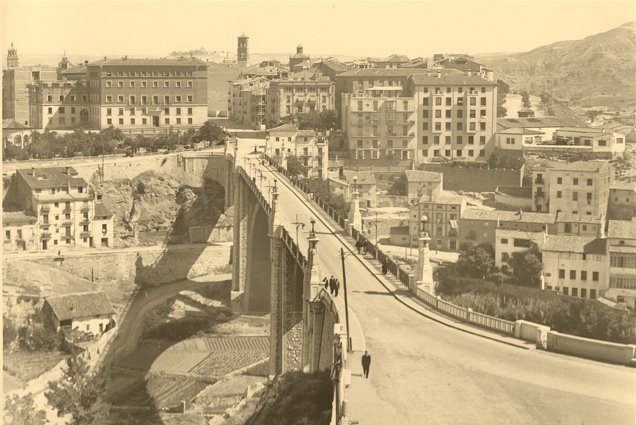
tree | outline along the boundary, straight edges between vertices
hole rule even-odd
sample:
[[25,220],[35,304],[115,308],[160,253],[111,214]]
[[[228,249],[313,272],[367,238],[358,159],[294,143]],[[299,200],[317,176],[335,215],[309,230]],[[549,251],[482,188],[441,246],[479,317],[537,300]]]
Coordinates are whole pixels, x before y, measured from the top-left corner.
[[226,136],[228,135],[226,131],[220,126],[216,124],[211,120],[208,120],[200,127],[197,133],[193,138],[193,141],[197,142],[206,140],[212,143],[219,144],[224,141]]
[[457,271],[463,276],[465,276],[480,279],[484,279],[496,270],[495,263],[495,254],[494,249],[491,244],[485,242],[476,246],[468,248],[460,253],[457,263]]
[[304,176],[305,174],[305,167],[299,159],[295,156],[288,156],[287,159],[287,168],[288,172],[295,176],[300,176],[298,175]]
[[530,108],[531,106],[530,100],[529,98],[529,94],[526,90],[521,93],[522,97],[522,103],[524,108]]
[[388,191],[388,195],[407,196],[407,181],[406,174],[402,174],[394,181],[392,186]]
[[73,425],[89,425],[94,424],[108,415],[108,406],[102,398],[108,379],[108,372],[104,369],[100,369],[93,374],[89,374],[89,367],[85,360],[77,356],[68,357],[67,365],[62,378],[58,381],[48,382],[48,390],[44,393],[51,406],[58,410],[58,416],[71,415]]
[[15,395],[5,398],[5,406],[3,423],[6,425],[42,425],[48,423],[45,410],[36,409],[31,393],[25,396],[21,397]]
[[504,81],[498,78],[497,83],[497,117],[505,117],[507,113],[507,109],[503,105],[505,102],[506,95],[509,93],[509,85]]
[[12,145],[8,145],[5,149],[4,151],[4,155],[3,159],[5,160],[10,159],[27,159],[26,156],[26,151],[21,148],[17,146]]
[[513,270],[513,275],[517,283],[524,286],[534,287],[538,287],[540,276],[542,271],[541,254],[538,246],[533,242],[530,247],[525,251],[513,253],[509,263]]
[[336,112],[332,110],[320,111],[322,112],[313,111],[303,116],[299,121],[298,125],[299,129],[312,129],[318,132],[324,132],[333,130],[339,127],[339,121]]

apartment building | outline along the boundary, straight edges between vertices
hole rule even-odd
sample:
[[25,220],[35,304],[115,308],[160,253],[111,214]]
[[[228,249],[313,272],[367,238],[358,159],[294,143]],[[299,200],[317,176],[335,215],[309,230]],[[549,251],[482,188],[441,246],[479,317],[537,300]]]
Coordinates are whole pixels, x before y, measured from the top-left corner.
[[270,158],[286,167],[289,156],[294,156],[298,158],[303,165],[305,170],[304,177],[309,178],[318,178],[323,179],[328,177],[328,144],[325,136],[312,130],[300,130],[294,125],[290,124],[286,124],[269,130],[269,133],[266,139],[265,152]]
[[618,302],[624,303],[632,309],[636,309],[636,218],[630,221],[616,220],[609,220],[608,230],[609,270],[609,288],[605,295],[606,298],[614,300]]
[[616,182],[611,185],[609,195],[608,211],[607,218],[611,220],[630,220],[634,217],[636,217],[636,182]]
[[503,272],[513,272],[510,264],[513,254],[525,251],[530,248],[533,243],[537,245],[540,250],[542,249],[544,244],[546,233],[545,231],[534,232],[519,230],[500,228],[495,228],[495,242],[494,246],[495,254],[495,265],[500,268]]
[[120,59],[105,59],[68,69],[60,73],[62,79],[53,81],[35,80],[28,85],[30,120],[36,128],[69,129],[78,128],[101,129],[112,126],[129,133],[164,133],[171,130],[182,130],[199,127],[207,120],[207,65],[202,61],[194,59],[131,59],[124,57]]
[[360,206],[364,208],[373,208],[377,206],[377,190],[376,181],[373,173],[365,171],[343,170],[341,174],[337,177],[329,177],[329,191],[334,195],[341,195],[346,202],[352,201],[352,194],[354,190],[358,192],[358,198],[360,201]]
[[577,236],[588,237],[605,237],[605,223],[604,216],[596,215],[589,215],[571,214],[563,212],[558,212],[555,223],[557,229],[553,229],[550,225],[549,232],[550,234]]
[[466,160],[487,160],[494,147],[494,136],[496,129],[496,111],[497,89],[493,73],[477,74],[469,72],[465,74],[455,70],[445,70],[454,72],[445,74],[438,70],[433,72],[415,74],[408,78],[405,94],[414,97],[416,108],[415,114],[416,118],[415,135],[417,148],[414,159],[418,163],[431,161],[435,157]]
[[113,245],[113,224],[112,213],[101,201],[99,197],[71,166],[46,168],[19,169],[14,176],[3,205],[4,212],[3,221],[10,225],[5,232],[5,249],[32,250],[48,250],[63,247],[108,247]]
[[301,71],[290,73],[288,78],[271,81],[267,90],[266,119],[270,126],[279,125],[284,118],[298,117],[311,112],[319,112],[335,109],[335,85],[328,77],[324,76],[315,69],[307,69]]
[[363,93],[343,93],[342,98],[342,108],[341,113],[342,127],[346,134],[350,158],[358,160],[404,160],[413,158],[415,149],[414,143],[415,107],[413,98],[402,96],[402,86],[378,86],[365,89]]
[[600,216],[605,218],[609,197],[609,188],[613,181],[614,175],[613,168],[608,161],[578,161],[569,163],[563,162],[552,162],[543,167],[538,167],[533,170],[532,187],[533,185],[532,202],[534,211],[557,213],[561,212],[575,214]]
[[459,248],[459,242],[458,224],[463,210],[466,210],[466,202],[463,197],[452,192],[442,191],[440,193],[431,197],[424,195],[417,204],[413,205],[410,209],[409,222],[411,245],[417,245],[420,232],[427,232],[431,240],[430,245],[431,249],[446,251],[457,251]]
[[555,235],[547,235],[542,250],[543,275],[545,280],[545,289],[555,291],[570,296],[595,299],[602,295],[608,288],[609,274],[609,265],[607,253],[607,239],[591,237]]
[[266,100],[267,90],[269,86],[269,80],[264,77],[255,77],[253,78],[244,78],[236,80],[230,82],[229,88],[228,107],[229,118],[240,124],[248,124],[255,129],[259,129],[266,124]]
[[407,183],[407,202],[411,202],[414,200],[418,200],[424,196],[432,197],[439,196],[443,188],[443,173],[415,170],[407,170],[405,171]]

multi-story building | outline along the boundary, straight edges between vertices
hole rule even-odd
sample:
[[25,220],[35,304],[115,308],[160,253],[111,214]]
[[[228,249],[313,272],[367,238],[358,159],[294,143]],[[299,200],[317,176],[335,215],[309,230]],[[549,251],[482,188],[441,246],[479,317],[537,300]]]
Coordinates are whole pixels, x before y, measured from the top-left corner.
[[609,220],[608,232],[609,268],[609,288],[605,295],[606,298],[612,299],[618,302],[625,302],[631,309],[636,309],[636,218],[630,221],[616,220]]
[[636,217],[636,182],[616,182],[611,185],[609,195],[608,211],[607,218],[610,220],[630,220],[634,217]]
[[346,71],[350,68],[345,64],[340,62],[336,59],[330,58],[326,58],[328,59],[323,59],[318,62],[314,63],[312,66],[318,70],[322,74],[328,77],[331,81],[335,83],[337,74],[338,75]]
[[370,58],[368,61],[371,66],[376,68],[393,69],[401,67],[401,66],[410,62],[409,58],[404,55],[392,54],[385,58]]
[[16,251],[37,250],[39,245],[38,236],[37,216],[27,214],[23,211],[4,211],[2,215],[3,228],[5,235],[3,241],[3,251]]
[[267,121],[270,126],[277,125],[284,119],[301,116],[308,113],[333,110],[335,106],[334,91],[334,83],[327,77],[322,75],[315,69],[290,73],[287,79],[272,80],[267,91],[267,103],[266,107]]
[[434,72],[414,74],[408,79],[406,94],[414,97],[416,108],[415,114],[417,124],[415,128],[416,148],[415,160],[417,163],[430,161],[434,157],[468,160],[487,160],[494,146],[494,135],[496,128],[497,88],[492,71],[486,74],[460,73],[455,70],[446,70],[456,72],[444,74],[439,70]]
[[228,105],[229,118],[240,124],[249,124],[252,128],[259,129],[265,124],[266,116],[266,95],[269,84],[269,80],[264,77],[255,77],[235,80],[230,83]]
[[361,207],[372,208],[377,207],[377,188],[375,178],[373,173],[366,171],[343,170],[341,174],[337,177],[329,177],[329,189],[332,194],[337,195],[342,195],[346,202],[350,202],[352,198],[352,194],[354,190],[358,192],[358,197]]
[[411,245],[417,245],[420,232],[427,232],[431,240],[430,245],[432,249],[446,251],[456,251],[459,247],[458,223],[463,211],[466,207],[466,202],[463,197],[453,192],[441,191],[440,193],[431,197],[424,195],[417,204],[413,205],[410,209],[409,222]]
[[415,107],[413,98],[402,96],[402,86],[379,86],[365,89],[364,93],[343,93],[342,98],[342,108],[341,112],[342,126],[347,136],[347,142],[350,158],[358,160],[398,160],[413,159],[415,151],[414,136],[415,119],[414,114]]
[[459,238],[461,246],[467,246],[478,245],[485,242],[491,244],[494,249],[496,242],[496,233],[497,229],[516,231],[531,233],[556,233],[555,226],[556,214],[527,212],[521,211],[516,212],[512,211],[491,210],[487,210],[479,208],[466,208],[462,213],[459,223]]
[[546,232],[532,232],[520,230],[505,229],[500,227],[495,229],[495,242],[494,246],[495,254],[495,265],[500,268],[503,272],[512,272],[510,261],[514,253],[522,252],[530,248],[533,243],[537,245],[541,251],[544,243]]
[[584,215],[592,215],[605,217],[609,196],[609,188],[613,180],[613,168],[608,161],[579,161],[570,163],[562,162],[553,162],[543,167],[538,167],[533,170],[533,191],[532,196],[533,210],[540,212],[547,211],[555,214],[560,212]]
[[603,216],[584,215],[559,212],[557,215],[555,223],[557,229],[549,228],[549,233],[552,234],[591,237],[605,237],[605,221]]
[[90,129],[102,129],[112,126],[129,133],[162,133],[200,127],[207,119],[207,68],[206,63],[195,59],[129,59],[125,57],[120,59],[105,59],[66,70],[61,73],[64,79],[51,81],[35,80],[29,84],[29,108],[32,122],[37,122],[32,126],[39,128],[72,129],[79,126]]
[[[25,237],[27,233],[35,236],[37,244],[21,243],[22,249],[33,249],[40,250],[57,249],[64,246],[71,247],[107,247],[113,244],[113,225],[112,214],[86,182],[72,167],[35,168],[17,170],[9,188],[3,206],[8,216],[2,220],[15,225],[16,236],[6,233],[5,240],[14,241],[28,241]],[[17,212],[22,212],[23,226],[16,226]],[[30,216],[36,219],[35,224]]]
[[608,288],[609,272],[607,253],[607,239],[577,236],[547,235],[544,242],[542,252],[543,275],[545,282],[545,289],[554,290],[563,294],[578,297],[596,299]]
[[443,188],[443,173],[415,170],[407,170],[405,171],[407,183],[407,202],[411,202],[414,200],[418,200],[425,195],[429,197],[438,196],[441,192]]
[[304,167],[304,178],[327,178],[328,172],[328,144],[324,135],[317,133],[313,130],[298,130],[297,127],[291,124],[286,124],[270,130],[266,140],[265,151],[268,156],[277,162],[287,166],[287,160],[289,156],[294,156],[300,160]]

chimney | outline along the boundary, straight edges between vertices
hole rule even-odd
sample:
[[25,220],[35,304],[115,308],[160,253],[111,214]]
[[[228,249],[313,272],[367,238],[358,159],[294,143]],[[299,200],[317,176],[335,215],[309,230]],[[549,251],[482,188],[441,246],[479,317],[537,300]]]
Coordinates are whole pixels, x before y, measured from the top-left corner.
[[302,54],[303,52],[303,47],[302,45],[298,45],[297,48],[297,54]]

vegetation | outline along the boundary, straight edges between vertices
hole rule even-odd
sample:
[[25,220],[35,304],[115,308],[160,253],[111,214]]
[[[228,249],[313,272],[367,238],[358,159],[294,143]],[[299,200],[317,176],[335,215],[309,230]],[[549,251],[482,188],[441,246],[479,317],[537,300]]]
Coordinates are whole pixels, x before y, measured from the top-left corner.
[[340,126],[336,112],[333,109],[319,112],[314,111],[307,114],[300,118],[298,124],[299,129],[312,129],[319,132],[324,132],[333,130],[339,128]]
[[620,343],[636,343],[636,316],[625,311],[609,308],[593,300],[563,296],[550,291],[543,291],[536,289],[505,284],[498,284],[492,281],[458,276],[450,266],[436,271],[437,284],[436,292],[446,300],[465,308],[471,308],[478,312],[508,320],[526,320],[546,325],[559,332],[585,337]]
[[505,102],[506,95],[509,93],[510,89],[509,85],[504,81],[498,78],[497,83],[497,117],[505,117],[507,113],[507,109],[503,105]]
[[527,91],[523,91],[521,94],[522,98],[522,104],[524,108],[530,108],[531,106],[530,97],[529,99],[529,94]]
[[30,393],[25,396],[21,397],[15,395],[5,398],[5,405],[3,423],[6,425],[42,425],[47,423],[46,412],[40,409],[36,409],[33,398]]
[[300,160],[295,156],[288,156],[287,159],[287,168],[288,172],[294,176],[304,176],[305,174],[306,168]]
[[455,266],[457,271],[460,275],[474,278],[483,279],[495,272],[496,272],[495,261],[495,251],[491,244],[485,242],[478,245],[466,248],[462,250]]
[[12,346],[20,351],[31,352],[71,351],[71,346],[66,342],[62,333],[55,332],[51,327],[46,324],[42,312],[40,311],[29,316],[26,323],[22,326],[18,326],[10,317],[4,316],[3,325],[3,350],[8,353]]
[[315,195],[316,199],[320,199],[325,202],[335,210],[340,216],[347,217],[349,210],[349,206],[348,204],[341,195],[334,195],[330,192],[328,180],[316,179],[306,179],[302,182],[307,185],[310,192]]
[[513,275],[517,284],[524,286],[539,288],[539,283],[542,270],[541,253],[538,247],[535,243],[532,243],[529,249],[521,252],[516,252],[512,254],[511,260],[509,263],[513,270]]
[[406,174],[401,174],[398,178],[394,180],[392,186],[389,188],[388,193],[390,195],[403,196],[407,196],[407,181]]
[[[492,169],[508,169],[519,170],[525,162],[524,158],[521,156],[512,156],[508,155],[504,156],[498,156],[494,154],[490,155],[489,162],[475,161],[452,160],[442,157],[437,157],[435,162],[442,163],[450,167],[463,168]],[[416,169],[425,170],[427,165],[425,164],[419,164]]]
[[92,375],[89,371],[89,365],[80,357],[74,356],[67,359],[67,367],[64,371],[63,377],[58,381],[48,383],[48,390],[44,393],[51,406],[58,410],[58,415],[62,416],[67,414],[71,414],[71,425],[91,425],[97,423],[108,415],[108,406],[102,399],[109,375],[106,370],[101,369]]

